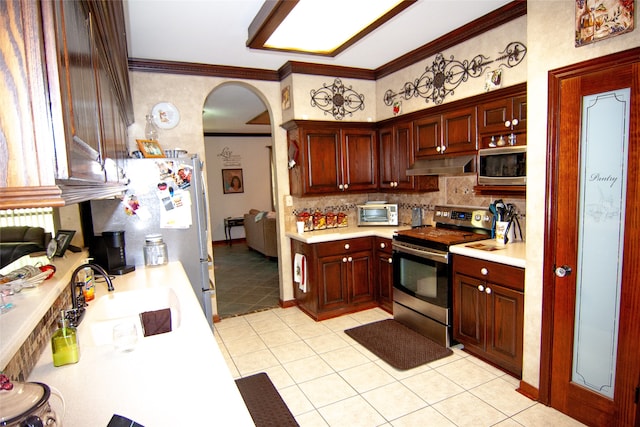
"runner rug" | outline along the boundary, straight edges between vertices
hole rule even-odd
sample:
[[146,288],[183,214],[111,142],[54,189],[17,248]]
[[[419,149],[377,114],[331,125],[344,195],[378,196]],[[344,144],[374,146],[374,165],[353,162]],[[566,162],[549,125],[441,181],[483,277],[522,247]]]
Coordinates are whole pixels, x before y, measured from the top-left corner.
[[298,424],[277,390],[269,378],[267,374],[263,372],[248,377],[240,378],[235,380],[236,384],[254,422],[257,427],[272,427],[298,426]]

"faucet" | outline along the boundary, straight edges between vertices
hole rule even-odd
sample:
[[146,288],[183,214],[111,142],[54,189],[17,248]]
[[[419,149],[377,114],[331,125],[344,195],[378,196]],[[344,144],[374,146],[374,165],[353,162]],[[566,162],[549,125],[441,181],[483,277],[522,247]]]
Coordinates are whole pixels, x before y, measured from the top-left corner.
[[72,309],[66,311],[65,316],[69,321],[72,326],[77,327],[81,321],[85,313],[86,302],[82,290],[78,291],[78,288],[82,288],[83,284],[76,283],[77,274],[84,268],[89,267],[105,278],[105,280],[109,292],[114,291],[114,287],[108,273],[100,266],[94,263],[84,263],[76,268],[71,275],[70,285]]

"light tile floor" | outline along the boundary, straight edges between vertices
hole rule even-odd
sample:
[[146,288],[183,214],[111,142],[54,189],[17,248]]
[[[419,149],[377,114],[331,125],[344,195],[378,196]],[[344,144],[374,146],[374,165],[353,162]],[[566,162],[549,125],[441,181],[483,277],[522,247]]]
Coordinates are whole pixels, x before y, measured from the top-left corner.
[[457,348],[451,356],[411,370],[401,371],[394,369],[344,333],[344,329],[392,317],[387,312],[377,308],[316,323],[295,307],[286,309],[278,308],[226,319],[215,325],[216,338],[235,379],[266,371],[300,426],[493,426],[507,427],[578,426],[583,425],[557,411],[529,399],[516,392],[520,381]]

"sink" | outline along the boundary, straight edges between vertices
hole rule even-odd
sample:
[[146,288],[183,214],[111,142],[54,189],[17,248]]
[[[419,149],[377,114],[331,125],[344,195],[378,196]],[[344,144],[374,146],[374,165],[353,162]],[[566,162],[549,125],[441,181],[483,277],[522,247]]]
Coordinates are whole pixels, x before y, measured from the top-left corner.
[[133,323],[137,330],[139,339],[143,338],[140,313],[148,311],[152,311],[169,308],[171,310],[172,330],[179,328],[181,321],[181,314],[178,296],[172,288],[162,288],[150,288],[128,291],[114,292],[101,297],[89,305],[87,310],[91,315],[90,327],[93,340],[95,345],[104,345],[112,343],[113,327],[121,323]]

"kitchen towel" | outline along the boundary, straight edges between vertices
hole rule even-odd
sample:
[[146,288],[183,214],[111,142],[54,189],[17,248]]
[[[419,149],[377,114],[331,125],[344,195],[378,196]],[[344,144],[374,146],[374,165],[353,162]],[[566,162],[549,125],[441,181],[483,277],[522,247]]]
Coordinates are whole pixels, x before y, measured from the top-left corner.
[[307,293],[307,285],[306,262],[306,258],[303,254],[296,253],[294,257],[294,282],[298,284],[298,288],[303,292]]
[[171,332],[172,328],[171,316],[171,312],[170,308],[140,313],[140,317],[143,330],[144,337],[164,333]]

